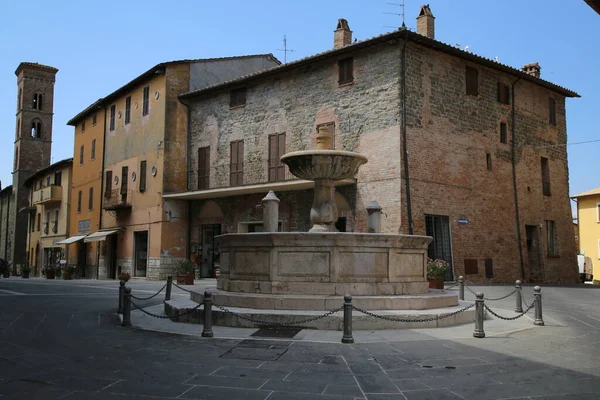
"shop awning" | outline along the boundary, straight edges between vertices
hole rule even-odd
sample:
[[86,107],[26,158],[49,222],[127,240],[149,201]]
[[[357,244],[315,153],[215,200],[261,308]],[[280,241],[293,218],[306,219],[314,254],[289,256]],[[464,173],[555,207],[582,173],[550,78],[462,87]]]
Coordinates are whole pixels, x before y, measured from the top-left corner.
[[75,235],[63,240],[57,242],[54,244],[71,244],[81,240],[85,238],[87,235],[83,234],[85,235]]
[[96,232],[85,237],[84,242],[88,242],[103,241],[105,240],[107,236],[108,236],[116,233],[120,231],[117,228],[116,230],[112,230],[100,231]]

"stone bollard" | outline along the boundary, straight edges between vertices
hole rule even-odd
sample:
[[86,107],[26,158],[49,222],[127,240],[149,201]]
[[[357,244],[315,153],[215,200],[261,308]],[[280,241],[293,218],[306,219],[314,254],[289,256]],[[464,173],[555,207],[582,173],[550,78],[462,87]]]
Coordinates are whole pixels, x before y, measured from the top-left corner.
[[262,199],[263,209],[263,226],[265,232],[278,232],[279,216],[279,205],[280,201],[277,197],[273,191],[269,191],[267,195]]
[[125,285],[125,281],[123,280],[121,280],[119,284],[119,291],[118,308],[117,313],[119,314],[123,314],[123,301]]
[[172,283],[172,276],[167,276],[166,290],[165,295],[165,302],[170,300],[171,299]]
[[475,329],[472,335],[476,338],[484,338],[485,336],[484,328],[483,324],[484,318],[484,298],[483,300],[484,294],[479,292],[476,295],[476,314]]
[[344,314],[343,327],[343,336],[341,342],[344,343],[354,343],[354,340],[352,336],[352,297],[349,293],[344,296],[344,301],[343,310]]
[[124,327],[127,326],[131,326],[131,288],[127,287],[125,287],[124,291],[123,314],[122,324],[120,324]]
[[517,280],[515,284],[516,294],[516,303],[515,312],[517,313],[521,313],[523,312],[522,305],[522,290],[521,281]]
[[539,286],[535,286],[534,289],[535,316],[534,325],[543,326],[545,325],[543,320],[542,313],[542,298],[541,289]]
[[213,337],[212,324],[212,293],[209,291],[204,291],[204,321],[203,330],[201,336],[204,337]]
[[366,208],[368,215],[367,225],[368,233],[381,233],[381,213],[382,207],[375,201],[371,201]]
[[464,300],[464,278],[463,276],[459,276],[458,280],[459,294],[459,300],[465,301]]

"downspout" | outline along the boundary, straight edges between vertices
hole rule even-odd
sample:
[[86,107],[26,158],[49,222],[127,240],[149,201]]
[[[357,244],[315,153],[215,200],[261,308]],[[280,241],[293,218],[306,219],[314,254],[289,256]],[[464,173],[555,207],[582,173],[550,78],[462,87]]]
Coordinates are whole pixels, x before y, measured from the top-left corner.
[[519,78],[512,83],[511,94],[511,158],[512,168],[513,188],[515,208],[516,227],[517,231],[518,245],[520,261],[521,279],[525,283],[525,276],[524,259],[522,245],[522,241],[520,217],[518,201],[518,192],[516,172],[516,144],[515,125],[516,121],[515,110],[515,84],[522,78]]
[[9,226],[10,206],[10,202],[12,195],[12,194],[8,196],[7,197],[7,211],[6,215],[7,215],[5,230],[6,235],[5,236],[5,250],[4,258],[7,262],[8,261],[7,256],[9,230],[8,232]]
[[[100,196],[99,221],[98,230],[102,229],[103,203],[104,198],[104,194],[105,160],[106,138],[106,107],[107,106],[103,105],[102,110],[104,111],[103,126],[103,132],[102,155],[101,178]],[[96,279],[99,280],[99,272],[100,244],[100,240],[96,244]]]
[[407,140],[406,123],[406,40],[404,40],[401,55],[401,130],[403,153],[403,161],[407,210],[408,228],[408,232],[411,236],[414,234],[412,214],[412,208],[410,190],[409,165],[408,160]]
[[[190,154],[191,132],[191,112],[189,106],[182,101],[180,102],[186,107],[187,111],[187,131],[186,154],[187,167],[186,176],[186,187],[189,192],[190,188],[190,177]],[[186,249],[186,258],[189,260],[191,256],[191,215],[191,200],[187,200],[187,226]]]

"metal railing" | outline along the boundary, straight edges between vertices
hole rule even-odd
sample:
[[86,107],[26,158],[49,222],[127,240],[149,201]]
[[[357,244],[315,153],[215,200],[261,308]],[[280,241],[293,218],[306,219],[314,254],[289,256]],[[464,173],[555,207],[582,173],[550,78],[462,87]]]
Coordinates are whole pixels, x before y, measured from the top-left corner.
[[107,210],[113,210],[131,207],[131,189],[122,190],[120,189],[112,189],[114,190],[104,192],[104,197],[103,208]]

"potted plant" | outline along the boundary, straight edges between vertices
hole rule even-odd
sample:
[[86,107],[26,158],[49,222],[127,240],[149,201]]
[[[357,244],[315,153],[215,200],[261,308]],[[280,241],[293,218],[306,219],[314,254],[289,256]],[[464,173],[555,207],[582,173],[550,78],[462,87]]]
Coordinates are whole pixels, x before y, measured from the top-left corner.
[[194,279],[196,267],[195,263],[188,259],[181,259],[176,261],[173,271],[176,276],[177,284],[192,285],[194,284]]
[[56,266],[54,267],[55,275],[55,279],[60,279],[62,275],[61,274],[61,268],[60,266]]
[[42,273],[46,278],[47,279],[55,279],[55,271],[54,267],[50,266],[47,266],[42,269]]
[[10,270],[9,269],[8,264],[5,259],[0,258],[0,275],[1,275],[5,278],[9,278],[10,274]]
[[427,259],[427,278],[429,282],[429,288],[436,289],[444,289],[444,278],[446,274],[447,269],[449,268],[449,264],[445,261],[440,259],[433,260],[430,258]]
[[118,278],[121,282],[121,280],[127,282],[129,281],[131,277],[130,273],[125,272],[121,272],[120,274],[119,272]]
[[29,278],[29,275],[31,271],[30,267],[26,266],[25,266],[21,268],[21,274],[22,278],[26,279]]
[[72,265],[68,265],[64,270],[62,277],[65,280],[71,280],[74,273],[75,273],[76,269],[76,267]]

